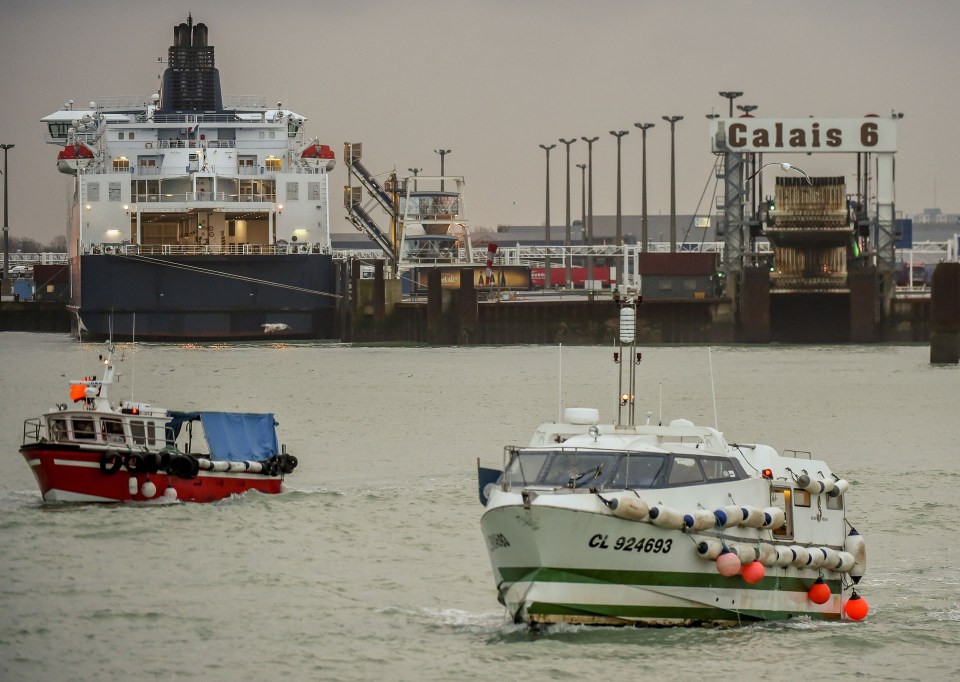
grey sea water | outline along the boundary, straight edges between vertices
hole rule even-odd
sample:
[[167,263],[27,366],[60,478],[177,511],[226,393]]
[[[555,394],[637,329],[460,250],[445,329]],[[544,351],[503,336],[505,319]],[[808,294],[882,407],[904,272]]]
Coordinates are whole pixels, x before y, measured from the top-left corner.
[[557,418],[559,406],[597,406],[605,420],[613,416],[617,388],[610,349],[593,347],[376,348],[319,343],[222,345],[139,344],[125,347],[115,399],[130,397],[170,408],[273,411],[282,440],[301,462],[285,495],[249,495],[212,504],[44,506],[19,448],[23,420],[67,398],[67,380],[95,372],[96,347],[56,335],[0,334],[0,443],[0,680],[568,680],[610,676],[663,680],[802,678],[889,680],[960,679],[960,557],[956,524],[960,513],[956,426],[960,368],[929,366],[926,346],[806,347],[643,348],[637,413],[718,424],[729,439],[813,452],[854,483],[847,497],[847,517],[867,539],[869,564],[861,592],[871,606],[866,622],[763,624],[731,629],[633,629],[557,627],[536,634],[506,621],[498,602],[483,540],[475,481],[476,460],[499,466],[504,444],[525,444],[538,422]]

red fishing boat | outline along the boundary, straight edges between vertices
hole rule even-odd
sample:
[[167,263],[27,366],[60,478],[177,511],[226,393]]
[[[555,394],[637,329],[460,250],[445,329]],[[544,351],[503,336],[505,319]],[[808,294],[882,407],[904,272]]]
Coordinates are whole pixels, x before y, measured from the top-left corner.
[[107,390],[115,382],[114,345],[107,341],[105,354],[100,355],[102,377],[90,376],[70,383],[69,402],[61,403],[41,416],[25,419],[21,452],[33,472],[45,502],[191,501],[208,502],[253,490],[269,494],[282,492],[285,477],[297,467],[297,459],[278,444],[274,414],[200,411],[190,412],[171,411],[140,402],[125,401],[110,403]]

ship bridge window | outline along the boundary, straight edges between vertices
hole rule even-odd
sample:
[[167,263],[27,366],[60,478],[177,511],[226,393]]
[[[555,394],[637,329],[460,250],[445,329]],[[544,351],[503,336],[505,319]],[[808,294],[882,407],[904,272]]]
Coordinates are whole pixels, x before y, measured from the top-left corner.
[[126,157],[119,157],[112,160],[114,172],[125,172],[129,171],[129,159]]
[[401,198],[400,212],[410,219],[428,219],[440,216],[445,217],[450,217],[460,214],[459,193],[448,193],[432,192],[430,193],[420,193]]
[[281,159],[274,157],[270,156],[265,159],[265,167],[267,171],[280,172],[282,164]]
[[64,139],[67,137],[68,131],[72,124],[64,122],[65,123],[52,123],[48,124],[48,130],[51,137],[57,139]]

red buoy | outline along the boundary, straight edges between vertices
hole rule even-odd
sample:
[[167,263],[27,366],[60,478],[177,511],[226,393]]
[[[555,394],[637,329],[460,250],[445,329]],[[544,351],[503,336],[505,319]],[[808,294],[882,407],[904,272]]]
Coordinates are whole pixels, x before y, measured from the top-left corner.
[[814,604],[824,604],[831,598],[831,592],[829,586],[824,582],[822,578],[818,578],[816,582],[812,585],[808,591],[808,597]]
[[869,609],[867,602],[854,591],[849,599],[844,606],[844,610],[847,616],[852,620],[859,621],[866,617]]
[[741,563],[738,555],[728,549],[724,549],[716,560],[717,569],[720,574],[726,577],[731,577],[737,575],[740,571],[741,567]]
[[742,576],[745,581],[750,584],[755,584],[764,578],[765,574],[765,569],[763,565],[760,561],[753,561],[743,567],[741,573]]

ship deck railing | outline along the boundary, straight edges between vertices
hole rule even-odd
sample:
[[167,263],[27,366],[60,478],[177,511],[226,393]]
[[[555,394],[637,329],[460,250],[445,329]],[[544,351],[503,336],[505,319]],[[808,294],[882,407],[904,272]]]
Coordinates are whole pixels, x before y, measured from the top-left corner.
[[96,244],[83,250],[85,255],[159,256],[244,255],[280,255],[314,253],[330,253],[319,244],[146,244],[142,245],[130,244]]

